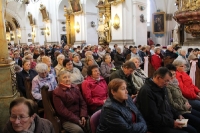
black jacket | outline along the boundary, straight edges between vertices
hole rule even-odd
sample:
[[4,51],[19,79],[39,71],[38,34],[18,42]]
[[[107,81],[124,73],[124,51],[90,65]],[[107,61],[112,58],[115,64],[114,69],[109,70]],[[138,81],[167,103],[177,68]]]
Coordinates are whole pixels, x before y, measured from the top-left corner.
[[178,54],[175,53],[171,51],[167,50],[166,49],[165,56],[165,57],[169,56],[170,58],[174,58],[174,59],[178,57]]
[[123,54],[119,54],[117,51],[116,54],[114,56],[114,65],[115,65],[117,69],[121,69],[120,68],[123,64],[125,61],[125,56],[124,58]]
[[120,67],[120,69],[114,72],[110,75],[110,80],[109,78],[110,82],[112,79],[118,78],[122,79],[126,81],[128,93],[129,95],[133,95],[134,93],[134,96],[137,92],[132,80],[132,74],[127,77],[124,73],[122,69]]
[[168,94],[166,88],[161,88],[156,85],[152,80],[153,79],[147,79],[145,82],[145,83],[141,88],[137,97],[137,104],[138,108],[142,114],[146,122],[148,127],[148,131],[155,132],[153,131],[157,131],[157,128],[168,127],[169,127],[173,128],[174,124],[174,119],[178,118],[178,116],[179,114],[173,109],[169,103],[169,100],[167,94]]
[[20,72],[16,73],[16,76],[18,88],[22,93],[24,96],[25,98],[26,96],[26,92],[25,83],[24,82],[26,77],[30,77],[31,82],[32,80],[37,74],[38,73],[34,70],[30,69],[28,74],[25,70],[23,70]]
[[[146,123],[145,122],[141,114],[138,110],[136,106],[134,105],[133,100],[132,100],[129,95],[128,100],[127,100],[123,103],[121,103],[116,100],[112,98],[107,99],[102,109],[100,119],[100,123],[98,127],[97,128],[97,133],[146,133],[147,129]],[[135,121],[137,122],[133,123],[132,119],[132,114],[134,113],[136,117]]]
[[[49,120],[41,118],[40,117],[36,115],[36,117],[34,119],[35,125],[35,129],[34,133],[55,133],[54,129],[52,124]],[[6,125],[3,131],[3,133],[18,133],[15,131],[14,130],[10,121],[6,124]]]

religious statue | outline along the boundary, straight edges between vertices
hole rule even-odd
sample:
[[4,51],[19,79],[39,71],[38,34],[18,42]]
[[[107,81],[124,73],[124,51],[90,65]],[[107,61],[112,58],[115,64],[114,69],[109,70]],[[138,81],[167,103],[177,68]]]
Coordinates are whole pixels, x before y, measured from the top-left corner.
[[100,17],[99,22],[97,30],[97,33],[99,37],[99,40],[102,41],[106,40],[105,30],[108,30],[104,28],[106,28],[106,24],[105,26],[104,21],[102,17],[101,19]]
[[98,0],[97,4],[99,5],[103,5],[105,1],[106,0]]
[[49,19],[46,9],[46,7],[42,4],[40,4],[40,9],[39,9],[41,12],[43,19],[43,21],[48,21]]
[[179,25],[177,22],[173,32],[173,43],[175,44],[179,44],[180,42],[180,34],[179,30],[180,32]]
[[28,13],[28,17],[30,22],[31,27],[32,26],[34,25],[34,21],[32,17],[32,15],[29,11]]

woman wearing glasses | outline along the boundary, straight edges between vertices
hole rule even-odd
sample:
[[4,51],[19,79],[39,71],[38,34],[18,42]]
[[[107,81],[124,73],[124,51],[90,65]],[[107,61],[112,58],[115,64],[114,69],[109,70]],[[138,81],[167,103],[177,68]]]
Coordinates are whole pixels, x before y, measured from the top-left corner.
[[34,102],[31,100],[26,99],[22,97],[21,97],[12,101],[10,104],[9,113],[10,111],[10,117],[9,121],[6,125],[4,129],[3,133],[41,133],[55,133],[52,123],[45,119],[41,118],[36,114],[34,113],[36,112],[35,109],[36,108]]
[[81,73],[79,69],[75,67],[73,67],[73,64],[71,60],[69,59],[65,59],[63,62],[64,69],[62,71],[64,70],[69,72],[70,74],[70,79],[72,83],[77,85],[82,83],[84,79],[84,78]]

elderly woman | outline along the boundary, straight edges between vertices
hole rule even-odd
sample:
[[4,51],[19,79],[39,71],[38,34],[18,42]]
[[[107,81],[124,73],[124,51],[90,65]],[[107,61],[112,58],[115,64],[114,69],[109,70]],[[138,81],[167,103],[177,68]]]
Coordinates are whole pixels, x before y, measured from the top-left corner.
[[65,70],[69,72],[70,74],[70,79],[72,83],[72,84],[76,84],[77,85],[82,83],[84,79],[84,78],[81,73],[79,69],[75,67],[73,67],[73,64],[71,60],[69,59],[65,59],[63,62],[64,69],[62,70]]
[[110,54],[106,53],[103,57],[103,62],[101,64],[101,68],[100,66],[102,76],[103,76],[106,81],[107,85],[109,81],[109,79],[111,72],[116,70],[114,65],[111,61],[111,57]]
[[9,111],[10,115],[10,117],[9,121],[6,125],[3,131],[3,133],[55,133],[53,126],[51,122],[45,119],[41,118],[36,114],[35,109],[36,108],[35,103],[31,100],[26,99],[22,97],[20,97],[15,99],[10,103]]
[[63,61],[65,58],[66,57],[62,54],[61,54],[57,56],[57,59],[58,63],[55,68],[56,73],[56,77],[57,76],[59,72],[63,69]]
[[85,58],[85,62],[83,67],[82,72],[83,77],[86,77],[87,75],[87,70],[89,66],[96,64],[96,63],[92,55],[90,55]]
[[31,82],[33,79],[37,74],[38,73],[34,70],[30,69],[30,60],[23,60],[22,65],[23,70],[21,72],[17,72],[16,74],[17,86],[19,91],[20,89],[20,93],[25,97],[26,97],[26,91],[25,84],[24,82],[27,77],[31,78],[30,79]]
[[96,65],[92,65],[88,67],[87,74],[88,75],[84,81],[82,83],[82,92],[84,99],[85,99],[88,106],[89,113],[92,114],[98,110],[102,107],[104,103],[107,98],[107,85],[105,80],[100,76],[100,72],[98,66]]
[[178,85],[179,85],[178,80],[176,78],[176,67],[174,65],[170,64],[166,65],[166,66],[170,71],[172,75],[172,79],[170,81],[167,85],[166,87],[167,87],[168,94],[169,100],[171,104],[184,118],[189,119],[189,124],[190,124],[200,131],[199,125],[200,121],[200,112],[194,109],[192,109],[192,107],[189,103],[187,99],[184,97],[183,96],[181,91]]
[[200,111],[200,92],[199,88],[198,88],[192,83],[192,79],[189,76],[185,71],[185,67],[184,60],[179,59],[175,59],[177,60],[174,60],[173,64],[176,68],[177,69],[176,73],[176,77],[179,83],[179,86],[181,90],[184,97],[188,99],[189,103],[191,104],[193,108],[199,111]]
[[132,80],[135,87],[138,92],[140,89],[143,85],[147,77],[143,70],[140,68],[140,58],[138,57],[133,57],[128,61],[132,61],[135,65],[136,69],[135,70],[132,74]]
[[154,53],[151,58],[151,63],[154,69],[156,70],[160,67],[161,67],[162,60],[160,56],[161,49],[159,48],[161,47],[155,47],[154,49]]
[[53,101],[55,109],[61,120],[63,128],[67,131],[71,133],[84,133],[83,129],[81,128],[85,127],[86,123],[86,119],[88,115],[87,112],[87,106],[77,86],[73,84],[71,84],[70,77],[71,74],[69,72],[65,71],[61,71],[58,75],[58,81],[59,83],[55,90],[53,92]]
[[37,64],[33,59],[33,58],[32,54],[29,54],[25,56],[24,59],[26,60],[30,60],[31,65],[30,63],[30,65],[31,69],[35,69],[36,64]]
[[41,62],[46,64],[48,66],[48,70],[49,74],[53,74],[56,78],[56,74],[54,69],[51,65],[52,63],[51,62],[51,58],[47,56],[43,56]]
[[183,60],[186,68],[185,67],[185,71],[189,74],[190,68],[190,64],[187,58],[186,57],[186,50],[182,49],[180,49],[179,51],[178,49],[179,55],[176,59],[178,59]]
[[77,68],[78,68],[81,72],[83,68],[83,65],[81,61],[80,60],[80,55],[78,54],[74,54],[73,57],[73,66]]
[[97,133],[146,133],[147,131],[147,127],[145,121],[137,108],[134,104],[132,99],[128,94],[128,92],[126,88],[126,82],[123,80],[117,78],[115,79],[114,79],[109,83],[108,88],[109,97],[106,101],[102,108],[100,119],[100,123],[97,129]]
[[33,96],[37,101],[39,107],[43,107],[42,98],[40,89],[45,85],[49,86],[49,91],[50,91],[54,90],[57,85],[57,83],[55,79],[54,75],[50,74],[48,74],[48,66],[46,64],[42,63],[38,63],[36,66],[36,70],[38,74],[32,81],[32,94]]

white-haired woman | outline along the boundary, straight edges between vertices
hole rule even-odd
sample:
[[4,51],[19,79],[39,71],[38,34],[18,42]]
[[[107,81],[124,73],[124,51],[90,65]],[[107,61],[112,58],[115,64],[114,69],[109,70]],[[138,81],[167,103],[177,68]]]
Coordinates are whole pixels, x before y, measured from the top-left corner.
[[86,120],[88,115],[87,112],[87,107],[86,103],[83,98],[79,90],[78,86],[75,85],[71,83],[70,73],[66,71],[60,71],[58,75],[58,81],[59,83],[55,90],[53,92],[53,102],[57,113],[61,121],[62,125],[63,128],[67,131],[71,133],[84,133],[83,129],[86,125]]
[[200,111],[200,92],[199,88],[195,86],[192,82],[192,80],[189,75],[185,72],[185,67],[184,60],[182,59],[177,59],[175,60],[174,60],[173,64],[176,68],[177,72],[176,70],[176,77],[179,83],[178,84],[184,97],[188,99],[189,103],[191,104],[194,109]]
[[50,91],[54,90],[57,85],[57,83],[53,74],[48,74],[48,66],[46,64],[42,63],[38,63],[36,66],[36,70],[38,74],[32,81],[32,93],[33,97],[37,100],[38,104],[39,107],[43,107],[42,100],[41,91],[39,90],[43,87],[41,86],[48,85],[49,87],[49,91]]
[[56,72],[56,76],[57,76],[59,72],[63,69],[63,61],[65,58],[66,57],[62,54],[61,54],[57,56],[57,59],[58,63],[55,68],[54,68]]
[[186,50],[184,49],[180,49],[179,51],[178,49],[179,56],[175,59],[182,60],[184,61],[185,68],[185,70],[189,75],[190,68],[190,64],[187,58],[186,57]]
[[135,64],[136,68],[136,69],[132,74],[132,80],[135,87],[138,92],[140,89],[143,85],[147,77],[143,70],[140,68],[140,58],[138,57],[133,57],[129,60],[131,61]]
[[161,51],[160,47],[155,47],[154,50],[155,54],[153,55],[152,55],[151,59],[151,63],[154,69],[157,70],[160,66],[161,68],[162,60],[160,56]]

